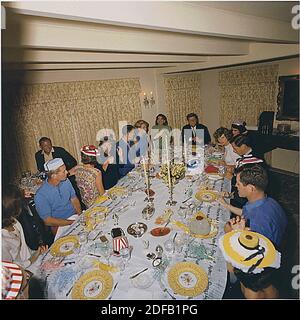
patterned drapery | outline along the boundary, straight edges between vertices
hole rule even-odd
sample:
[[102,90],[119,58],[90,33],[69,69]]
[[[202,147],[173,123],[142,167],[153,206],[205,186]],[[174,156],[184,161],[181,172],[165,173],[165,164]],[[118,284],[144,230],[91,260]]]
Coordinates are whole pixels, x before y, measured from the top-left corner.
[[220,125],[230,128],[233,121],[239,119],[246,121],[247,125],[253,126],[257,126],[259,116],[262,111],[276,111],[276,97],[277,89],[278,65],[265,65],[263,66],[251,67],[231,70],[227,71],[223,71],[219,73],[220,98]]
[[200,74],[191,74],[189,75],[185,75],[167,76],[164,78],[164,82],[166,93],[166,105],[168,112],[168,121],[172,128],[176,128],[181,129],[186,123],[186,114],[193,112],[198,114],[199,118],[202,118],[201,100],[200,91]]
[[[19,110],[12,121],[13,130],[15,130],[16,142],[15,148],[16,160],[16,169],[19,173],[25,170],[37,171],[34,156],[35,152],[39,150],[38,141],[42,136],[50,137],[54,145],[63,147],[79,160],[81,146],[87,144],[95,144],[97,131],[104,128],[114,129],[117,139],[119,134],[119,121],[126,121],[131,124],[141,118],[141,106],[139,97],[140,91],[140,83],[138,79],[118,79],[114,80],[105,80],[59,83],[35,84],[22,86],[14,98],[15,110]],[[12,85],[6,93],[14,96],[14,89]]]

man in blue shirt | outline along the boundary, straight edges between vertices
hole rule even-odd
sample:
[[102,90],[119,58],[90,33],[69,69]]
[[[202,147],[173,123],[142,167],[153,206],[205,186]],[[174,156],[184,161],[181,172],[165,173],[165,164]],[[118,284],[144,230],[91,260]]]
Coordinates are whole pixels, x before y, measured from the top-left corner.
[[80,203],[70,182],[67,178],[67,172],[65,164],[61,158],[56,158],[45,162],[44,167],[47,172],[47,179],[44,183],[38,190],[34,198],[37,211],[40,216],[44,221],[45,224],[52,227],[64,226],[72,224],[74,220],[68,220],[72,215],[81,213],[81,208]]
[[268,179],[266,170],[258,164],[253,165],[249,164],[240,167],[237,172],[237,179],[236,186],[238,190],[239,196],[247,198],[248,202],[244,205],[242,209],[234,207],[228,204],[223,200],[219,199],[219,202],[222,204],[232,212],[238,216],[230,220],[225,227],[226,232],[248,228],[252,231],[262,234],[271,240],[277,248],[280,248],[281,243],[287,224],[287,219],[285,213],[279,204],[273,199],[265,195],[265,191],[268,183]]
[[127,174],[129,172],[135,168],[135,164],[139,162],[140,158],[140,157],[137,156],[137,151],[138,151],[135,146],[133,141],[135,132],[134,130],[135,128],[131,125],[125,125],[122,129],[122,137],[118,142],[116,148],[117,146],[117,151],[119,155],[119,174],[121,178]]

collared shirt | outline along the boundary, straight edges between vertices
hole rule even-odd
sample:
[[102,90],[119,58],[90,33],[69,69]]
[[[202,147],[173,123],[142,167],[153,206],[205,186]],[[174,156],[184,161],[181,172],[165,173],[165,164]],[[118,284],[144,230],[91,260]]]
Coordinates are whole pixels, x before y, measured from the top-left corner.
[[40,216],[43,220],[49,217],[57,218],[66,219],[76,213],[76,211],[71,201],[76,195],[72,185],[68,179],[61,181],[59,185],[55,186],[49,184],[47,179],[44,183],[38,190],[34,198],[36,206],[37,211]]
[[252,231],[259,233],[265,236],[272,241],[275,245],[279,246],[282,240],[287,224],[287,219],[285,213],[279,204],[273,199],[269,197],[265,197],[252,203],[248,202],[244,205],[243,210],[243,214],[246,220],[249,220],[249,226]]
[[44,156],[45,163],[48,161],[53,159],[53,157],[52,153],[54,152],[54,148],[52,146],[52,149],[50,153],[49,154],[49,155],[44,152],[44,150],[42,150],[42,153]]

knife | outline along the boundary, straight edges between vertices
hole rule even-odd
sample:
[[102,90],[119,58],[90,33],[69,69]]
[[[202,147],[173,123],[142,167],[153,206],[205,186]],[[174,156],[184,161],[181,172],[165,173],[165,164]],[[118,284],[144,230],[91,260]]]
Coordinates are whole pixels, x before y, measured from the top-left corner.
[[142,273],[148,270],[148,268],[146,268],[141,271],[135,274],[128,279],[134,279],[135,278]]

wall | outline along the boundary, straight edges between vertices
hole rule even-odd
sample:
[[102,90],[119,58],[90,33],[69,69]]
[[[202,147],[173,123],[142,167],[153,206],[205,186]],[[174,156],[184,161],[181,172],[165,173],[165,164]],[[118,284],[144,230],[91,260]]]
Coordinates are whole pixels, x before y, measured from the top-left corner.
[[[26,71],[25,75],[24,82],[28,84],[37,83],[43,83],[62,82],[75,81],[98,80],[128,78],[138,78],[140,82],[142,90],[140,96],[143,119],[147,121],[152,125],[154,124],[156,115],[157,115],[160,104],[160,96],[158,96],[156,79],[154,69],[125,70],[115,69],[109,70],[76,70],[42,71]],[[152,90],[156,104],[151,108],[145,109],[143,102],[143,94],[144,90],[149,95]]]
[[[207,125],[211,134],[219,127],[219,101],[220,89],[218,83],[219,71],[228,70],[228,68],[224,69],[220,69],[204,71],[201,72],[201,92],[203,111],[203,117],[202,122]],[[272,151],[271,158],[271,165],[276,168],[293,172],[299,173],[299,154],[298,152],[280,149],[276,149]],[[299,74],[299,62],[297,58],[291,58],[293,59],[282,60],[265,63],[268,64],[279,64],[279,76],[286,75]],[[290,123],[293,130],[299,131],[299,122],[295,121],[274,121],[274,127],[277,127],[277,123]],[[260,64],[253,64],[250,66],[258,65]],[[242,68],[241,67],[234,67],[236,68]]]

